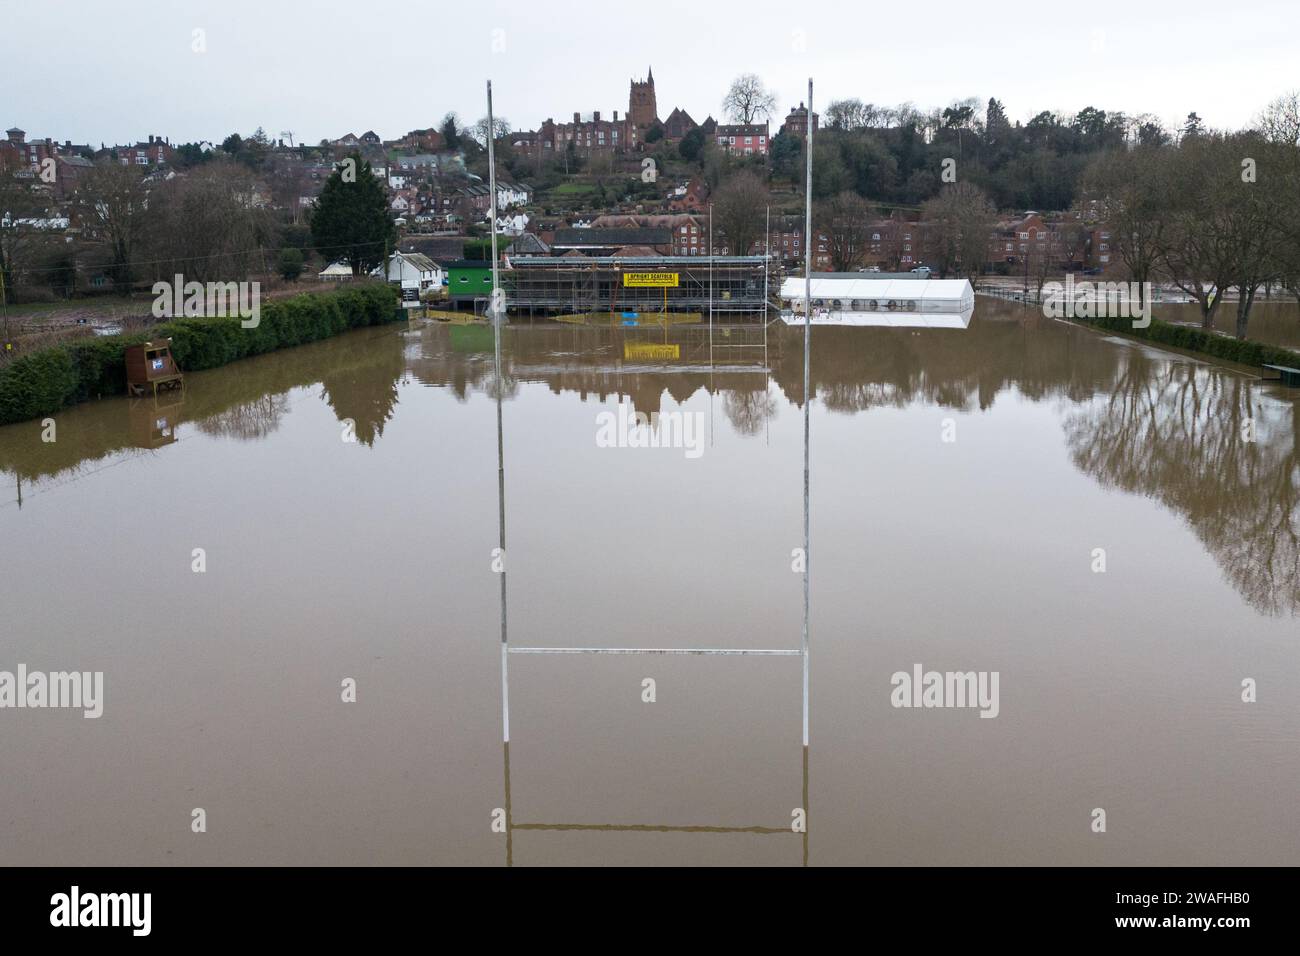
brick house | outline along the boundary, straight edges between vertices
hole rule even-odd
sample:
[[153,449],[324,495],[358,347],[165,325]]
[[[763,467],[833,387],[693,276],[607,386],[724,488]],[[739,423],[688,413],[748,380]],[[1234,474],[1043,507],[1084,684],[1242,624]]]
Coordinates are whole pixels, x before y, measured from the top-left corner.
[[768,124],[765,122],[761,124],[734,124],[718,125],[712,135],[717,145],[732,155],[742,156],[747,155],[767,155],[769,139]]
[[[806,136],[808,123],[808,108],[801,102],[799,107],[791,110],[781,128],[782,133],[801,139]],[[815,111],[812,115],[813,134],[819,129],[819,115]]]

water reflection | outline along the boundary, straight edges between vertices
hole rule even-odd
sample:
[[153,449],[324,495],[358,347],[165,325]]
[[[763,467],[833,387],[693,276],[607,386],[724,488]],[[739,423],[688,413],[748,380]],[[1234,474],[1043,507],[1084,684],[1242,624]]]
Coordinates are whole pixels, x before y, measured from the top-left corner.
[[[500,588],[500,651],[503,757],[505,859],[507,867],[514,866],[514,837],[515,831],[562,832],[801,835],[803,865],[807,867],[809,854],[808,629],[807,574],[805,570],[803,651],[681,648],[650,650],[621,648],[571,647],[564,654],[625,655],[633,654],[701,656],[801,655],[803,666],[802,804],[793,812],[803,814],[797,826],[698,824],[515,821],[512,795],[509,661],[511,654],[555,653],[557,648],[511,647],[509,640],[508,576],[504,561],[506,553],[505,435],[503,399],[517,388],[517,381],[506,383],[501,324],[493,324],[491,393],[495,399],[498,491],[498,550],[494,553]],[[742,372],[757,371],[763,375],[761,394],[757,388],[736,389],[726,393],[728,416],[741,434],[755,435],[776,409],[768,387],[768,330],[761,329],[761,341],[752,328],[724,328],[728,363],[724,370],[738,378]],[[622,359],[634,361],[631,369],[617,364],[617,387],[621,389],[623,373],[635,378],[687,371],[697,374],[691,365],[674,366],[686,353],[688,364],[700,353],[700,329],[686,332],[687,342],[669,341],[669,329],[663,329],[663,342],[648,343],[637,336],[622,335]],[[708,329],[708,388],[711,397],[716,390],[717,350],[714,328]],[[804,431],[804,509],[805,551],[808,547],[808,427]],[[663,390],[628,394],[642,411],[651,403],[656,412]],[[605,340],[598,363],[609,360],[610,347],[619,343]],[[478,348],[453,348],[457,353],[486,351],[480,338]],[[757,367],[745,368],[746,354]]]
[[196,426],[202,433],[219,437],[227,437],[248,441],[266,438],[278,429],[282,418],[290,407],[287,393],[264,395],[236,405],[196,422]]
[[1064,425],[1074,465],[1107,487],[1154,497],[1184,517],[1235,588],[1256,609],[1264,614],[1300,613],[1300,420],[1295,399],[1285,400],[1282,390],[1213,366],[1169,361],[1136,349],[1126,349],[1107,393],[1066,416]]
[[622,824],[583,822],[514,822],[511,778],[510,744],[508,740],[503,743],[505,814],[506,867],[514,867],[514,835],[516,831],[533,831],[554,833],[580,831],[610,833],[750,834],[781,836],[799,836],[802,850],[801,864],[806,867],[809,863],[809,840],[811,811],[809,807],[809,746],[801,747],[802,760],[801,807],[805,815],[804,826],[798,831],[791,826],[698,824],[694,825],[666,824]]
[[390,328],[365,330],[306,346],[251,358],[216,370],[187,374],[187,389],[173,398],[112,399],[75,406],[57,414],[57,441],[43,442],[40,420],[0,427],[0,469],[28,483],[84,473],[88,465],[134,449],[156,449],[177,441],[183,425],[190,424],[203,434],[245,441],[263,440],[276,432],[291,406],[290,392],[320,384],[321,394],[341,422],[350,417],[356,424],[357,440],[372,446],[395,411],[398,397],[397,382],[405,370],[401,337]]
[[[813,394],[829,411],[847,414],[925,404],[969,412],[992,410],[1002,395],[1058,404],[1073,465],[1103,485],[1154,499],[1185,518],[1236,590],[1261,614],[1300,614],[1299,416],[1297,391],[1051,321],[1009,303],[984,303],[967,331],[817,328],[810,370]],[[43,442],[39,421],[0,428],[0,461],[7,508],[47,489],[143,453],[167,455],[189,425],[202,435],[257,442],[274,436],[296,403],[320,397],[339,421],[353,420],[358,441],[373,448],[398,410],[404,379],[446,390],[464,403],[473,394],[497,397],[491,329],[481,326],[425,326],[369,329],[187,377],[187,391],[173,404],[108,399],[60,412],[57,442]],[[704,392],[719,415],[740,436],[757,437],[783,410],[802,408],[802,330],[776,326],[766,343],[755,329],[719,329],[711,356],[707,330],[524,325],[504,329],[499,392],[508,403],[529,383],[592,401],[624,400],[647,414]],[[1255,431],[1254,443],[1241,440],[1248,419]]]

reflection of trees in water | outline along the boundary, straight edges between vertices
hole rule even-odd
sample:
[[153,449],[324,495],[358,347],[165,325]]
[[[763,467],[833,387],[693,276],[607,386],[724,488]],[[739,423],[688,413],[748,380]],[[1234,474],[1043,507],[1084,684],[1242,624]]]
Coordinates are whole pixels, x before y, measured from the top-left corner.
[[776,415],[777,407],[775,399],[766,387],[757,389],[733,389],[725,392],[723,406],[724,414],[738,433],[749,436],[756,435],[762,431],[766,423]]
[[248,440],[264,438],[278,429],[282,417],[289,407],[289,401],[286,393],[263,395],[255,399],[243,402],[196,422],[196,427],[204,434]]
[[[1118,352],[1098,347],[1092,332],[1045,320],[1023,309],[1008,315],[999,303],[991,304],[967,330],[820,327],[814,330],[811,367],[814,397],[831,411],[854,413],[876,407],[904,408],[919,401],[957,410],[988,409],[1002,390],[1013,387],[1033,401],[1056,395],[1074,401],[1085,400],[1114,378]],[[776,382],[792,404],[802,404],[802,330],[787,331],[782,358],[775,371]]]
[[392,416],[398,400],[398,382],[407,366],[400,339],[394,335],[369,343],[361,361],[337,366],[321,377],[323,396],[340,421],[351,418],[355,423],[355,438],[361,443],[371,447],[382,434],[383,427]]
[[[1295,402],[1279,402],[1251,380],[1215,367],[1151,359],[1137,349],[1130,349],[1107,398],[1092,403],[1067,417],[1064,431],[1075,465],[1105,486],[1157,498],[1185,517],[1232,584],[1254,608],[1267,614],[1300,614],[1300,419]],[[1256,442],[1242,440],[1247,419],[1253,420]]]

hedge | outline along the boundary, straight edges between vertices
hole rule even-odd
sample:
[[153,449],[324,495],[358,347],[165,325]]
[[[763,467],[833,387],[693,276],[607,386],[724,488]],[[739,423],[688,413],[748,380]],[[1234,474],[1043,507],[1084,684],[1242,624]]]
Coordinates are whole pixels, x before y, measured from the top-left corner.
[[1300,353],[1281,347],[1254,341],[1237,339],[1199,328],[1169,323],[1153,319],[1147,328],[1134,328],[1130,318],[1105,317],[1101,318],[1078,318],[1074,320],[1109,330],[1248,366],[1279,365],[1300,368]]
[[183,372],[215,368],[246,357],[324,339],[350,329],[380,324],[402,316],[395,289],[382,282],[336,291],[304,294],[263,304],[260,309],[260,325],[245,329],[240,318],[185,318],[168,321],[145,332],[76,341],[23,355],[0,370],[0,425],[48,415],[68,405],[105,395],[123,394],[126,389],[124,353],[127,346],[148,340],[171,337],[173,355]]

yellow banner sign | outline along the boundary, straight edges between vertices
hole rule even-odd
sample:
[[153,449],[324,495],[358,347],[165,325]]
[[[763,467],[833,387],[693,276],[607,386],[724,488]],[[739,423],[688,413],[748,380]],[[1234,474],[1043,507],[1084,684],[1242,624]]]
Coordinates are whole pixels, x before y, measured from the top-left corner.
[[666,288],[679,286],[679,274],[674,272],[624,272],[623,277],[623,286],[628,287],[661,287]]
[[624,342],[624,358],[631,360],[651,360],[680,359],[680,344],[661,344]]

